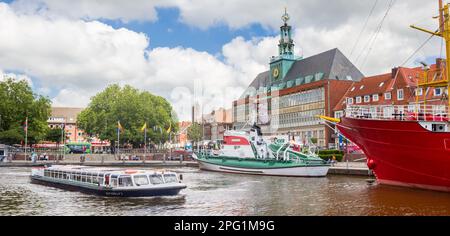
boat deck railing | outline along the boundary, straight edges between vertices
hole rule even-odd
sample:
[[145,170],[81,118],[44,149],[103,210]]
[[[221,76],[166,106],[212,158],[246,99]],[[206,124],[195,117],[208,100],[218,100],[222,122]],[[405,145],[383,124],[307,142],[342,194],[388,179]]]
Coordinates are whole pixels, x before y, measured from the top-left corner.
[[414,104],[415,105],[357,105],[349,106],[345,111],[345,116],[347,117],[360,119],[383,120],[390,120],[413,121],[426,121],[447,122],[449,121],[448,112],[448,107],[445,105],[418,105]]

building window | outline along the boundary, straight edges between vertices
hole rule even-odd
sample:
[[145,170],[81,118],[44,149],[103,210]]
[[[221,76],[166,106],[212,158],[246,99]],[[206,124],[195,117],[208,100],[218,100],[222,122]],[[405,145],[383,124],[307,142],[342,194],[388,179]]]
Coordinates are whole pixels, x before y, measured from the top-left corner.
[[385,100],[391,100],[392,97],[390,92],[389,92],[385,93],[384,97],[385,95]]
[[379,86],[380,87],[382,87],[385,83],[386,82],[381,82]]
[[434,91],[434,96],[441,96],[442,94],[442,88],[435,88]]
[[378,94],[374,94],[372,97],[372,98],[374,102],[378,102],[379,100],[379,95]]
[[355,89],[355,87],[354,87],[351,89],[352,93]]
[[404,100],[404,90],[402,89],[398,89],[397,92],[397,100]]
[[364,89],[364,87],[366,86],[362,85],[360,86],[360,90]]
[[335,114],[335,118],[339,119],[343,117],[344,116],[344,112],[342,111],[336,111]]
[[353,98],[347,98],[347,103],[348,105],[352,105],[353,103]]
[[423,94],[423,88],[417,88],[416,91],[416,95],[418,96],[422,96]]
[[365,103],[369,103],[370,101],[370,96],[364,96],[364,101]]
[[362,97],[356,97],[356,103],[359,104],[362,102]]

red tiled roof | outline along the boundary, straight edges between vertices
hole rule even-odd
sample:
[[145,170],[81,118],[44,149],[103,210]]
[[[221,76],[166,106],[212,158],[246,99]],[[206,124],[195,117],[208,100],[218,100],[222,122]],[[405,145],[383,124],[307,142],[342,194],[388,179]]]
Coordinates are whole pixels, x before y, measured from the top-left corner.
[[360,96],[376,94],[383,93],[385,92],[390,84],[391,77],[391,73],[380,75],[369,77],[363,78],[360,82],[356,82],[352,85],[350,89],[346,95],[346,97],[356,97]]

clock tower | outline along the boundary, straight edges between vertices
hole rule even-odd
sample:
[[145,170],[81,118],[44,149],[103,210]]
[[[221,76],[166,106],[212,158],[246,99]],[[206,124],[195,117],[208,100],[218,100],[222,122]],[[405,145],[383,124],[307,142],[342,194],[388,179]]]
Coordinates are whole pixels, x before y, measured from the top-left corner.
[[270,78],[272,83],[282,82],[284,78],[294,63],[301,58],[296,57],[294,54],[294,42],[292,38],[292,27],[287,23],[290,18],[285,8],[285,12],[282,18],[284,24],[280,28],[280,38],[278,46],[279,51],[279,55],[276,57],[272,57],[270,63]]

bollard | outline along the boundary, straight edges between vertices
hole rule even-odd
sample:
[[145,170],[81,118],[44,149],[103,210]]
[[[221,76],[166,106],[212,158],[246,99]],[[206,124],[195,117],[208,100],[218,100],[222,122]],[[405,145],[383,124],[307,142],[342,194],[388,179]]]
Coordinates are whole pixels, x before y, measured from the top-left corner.
[[178,160],[180,160],[180,164],[182,164],[183,160],[183,155],[180,155],[180,159]]

